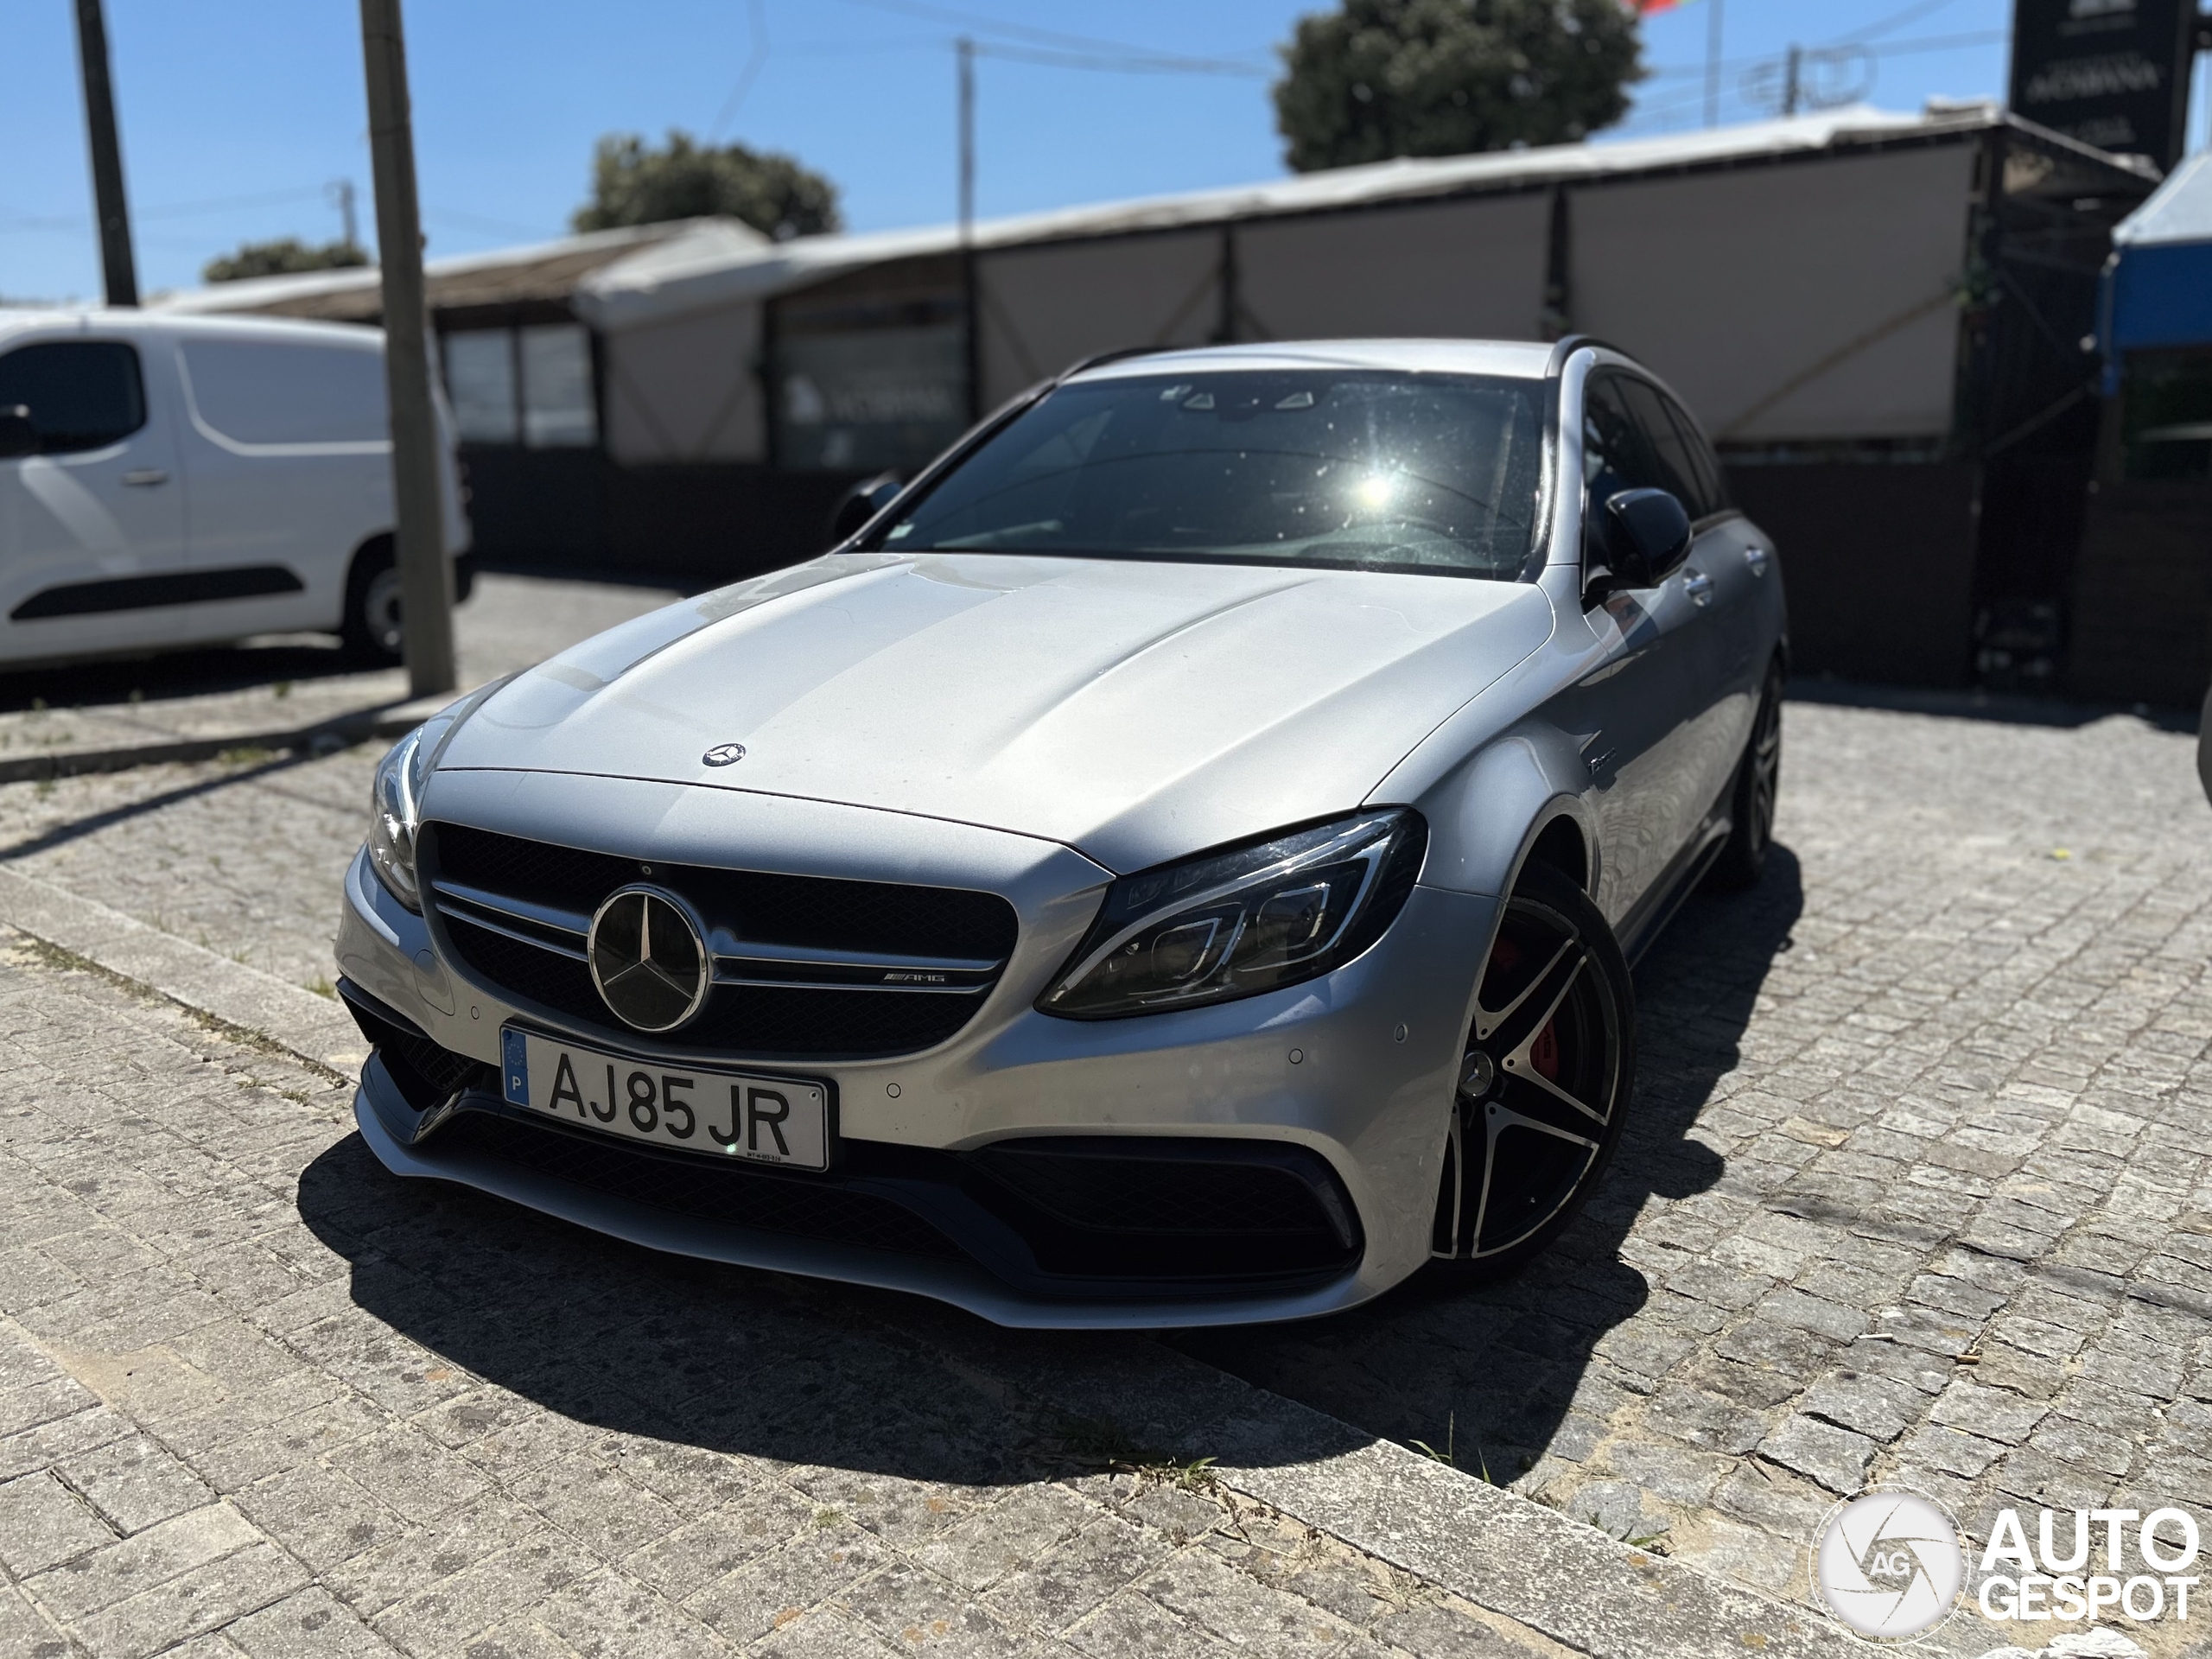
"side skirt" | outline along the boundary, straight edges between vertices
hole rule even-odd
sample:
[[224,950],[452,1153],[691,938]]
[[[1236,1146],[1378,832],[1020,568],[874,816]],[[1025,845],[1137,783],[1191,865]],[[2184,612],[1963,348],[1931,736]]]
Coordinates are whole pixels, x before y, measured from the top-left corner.
[[1716,807],[1707,817],[1698,833],[1690,839],[1626,917],[1618,935],[1626,960],[1632,969],[1651,945],[1719,857],[1733,830],[1732,820],[1725,810]]

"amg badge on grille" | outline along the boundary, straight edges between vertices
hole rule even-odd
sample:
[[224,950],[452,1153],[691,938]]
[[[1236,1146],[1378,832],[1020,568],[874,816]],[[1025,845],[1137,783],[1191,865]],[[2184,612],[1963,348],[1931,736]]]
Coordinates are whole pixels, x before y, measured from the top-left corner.
[[706,751],[701,759],[706,766],[715,767],[726,766],[742,760],[747,753],[744,745],[732,742],[718,745]]
[[656,887],[634,886],[623,888],[607,899],[594,914],[587,939],[587,960],[594,982],[607,1007],[630,1027],[649,1033],[668,1032],[687,1022],[703,1003],[711,981],[711,964],[699,925],[679,899]]

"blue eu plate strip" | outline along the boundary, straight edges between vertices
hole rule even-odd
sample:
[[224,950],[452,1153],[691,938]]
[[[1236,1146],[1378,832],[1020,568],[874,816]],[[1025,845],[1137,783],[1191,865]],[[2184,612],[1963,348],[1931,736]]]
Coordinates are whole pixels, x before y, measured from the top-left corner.
[[524,1033],[510,1028],[502,1033],[504,1094],[508,1103],[526,1106],[529,1103],[526,1041]]

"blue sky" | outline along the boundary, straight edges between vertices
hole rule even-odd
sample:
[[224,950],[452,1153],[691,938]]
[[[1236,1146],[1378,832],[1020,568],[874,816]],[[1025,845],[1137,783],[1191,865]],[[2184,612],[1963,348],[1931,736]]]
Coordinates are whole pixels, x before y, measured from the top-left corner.
[[[950,216],[955,200],[953,35],[960,31],[1046,58],[1059,35],[1213,61],[1236,73],[1119,73],[995,55],[979,64],[979,208],[985,214],[1249,181],[1283,171],[1267,91],[1276,46],[1316,0],[1115,0],[1109,4],[1024,0],[630,0],[620,8],[576,0],[416,0],[408,10],[419,172],[434,257],[560,233],[585,193],[592,142],[607,130],[705,130],[795,154],[836,179],[855,229],[929,222]],[[107,0],[128,188],[136,216],[142,287],[189,286],[204,261],[249,238],[337,235],[330,181],[356,181],[365,237],[372,230],[357,5],[340,0]],[[69,0],[0,0],[11,89],[0,111],[0,296],[63,299],[96,293],[98,280]],[[1834,92],[1858,90],[1884,107],[1917,109],[1929,95],[1991,95],[2003,88],[2009,0],[1725,0],[1723,121],[1756,118],[1757,67],[1792,42],[1823,46],[1872,31],[1884,54],[1835,62]],[[1700,124],[1710,0],[1694,0],[1644,24],[1649,79],[1624,130],[1649,133]]]

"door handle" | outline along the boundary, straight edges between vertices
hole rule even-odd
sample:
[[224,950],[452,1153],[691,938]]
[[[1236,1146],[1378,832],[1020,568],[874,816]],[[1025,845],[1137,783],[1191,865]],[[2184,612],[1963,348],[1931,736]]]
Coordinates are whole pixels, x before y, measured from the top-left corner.
[[1704,606],[1709,603],[1713,587],[1712,577],[1700,571],[1693,570],[1687,574],[1683,585],[1684,590],[1695,604]]
[[122,475],[121,481],[124,486],[137,487],[149,487],[157,486],[168,481],[168,474],[164,469],[149,468],[127,472]]

